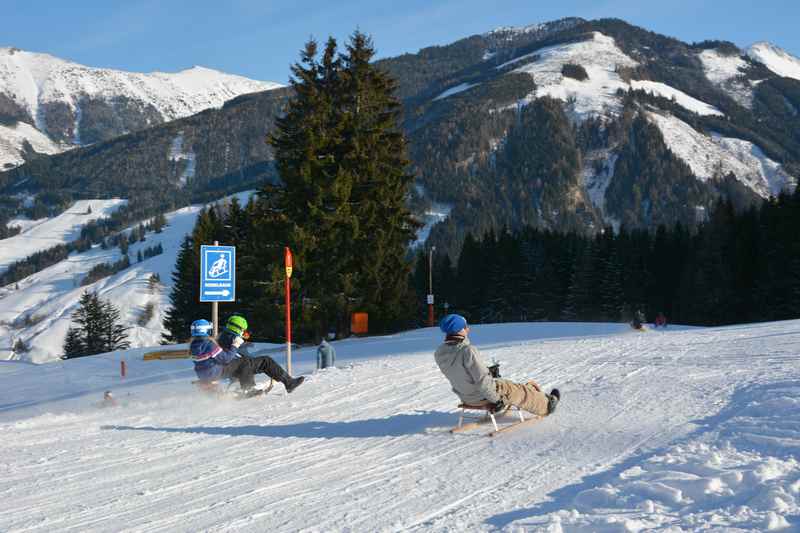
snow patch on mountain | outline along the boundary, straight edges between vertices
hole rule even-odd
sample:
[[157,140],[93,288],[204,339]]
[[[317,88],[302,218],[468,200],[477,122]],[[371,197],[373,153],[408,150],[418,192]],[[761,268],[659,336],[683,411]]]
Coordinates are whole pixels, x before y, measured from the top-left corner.
[[[536,92],[523,99],[528,103],[537,97],[548,96],[572,103],[571,110],[579,119],[598,114],[606,115],[619,112],[621,105],[616,93],[618,89],[628,90],[628,86],[615,71],[620,66],[633,67],[639,64],[623,52],[616,45],[614,39],[598,32],[593,32],[590,40],[546,47],[504,63],[497,68],[506,67],[525,59],[535,60],[512,71],[530,74],[537,86]],[[588,79],[582,81],[562,75],[562,67],[566,64],[576,64],[582,66],[588,74]]]
[[55,142],[33,126],[24,122],[18,122],[11,126],[0,124],[0,171],[17,166],[23,163],[24,146],[26,142],[38,153],[47,154],[57,154],[69,147]]
[[671,115],[652,112],[648,112],[647,116],[660,130],[667,145],[674,154],[688,164],[698,179],[705,181],[713,177],[722,177],[731,172],[736,175],[737,179],[762,197],[766,198],[772,195],[777,195],[781,190],[796,186],[796,177],[790,176],[780,164],[766,156],[759,147],[746,140],[722,136],[718,134],[706,135],[695,130],[690,125]]
[[466,91],[480,84],[478,83],[466,83],[466,82],[450,88],[444,91],[432,100],[435,101],[440,100],[461,92]]
[[183,150],[184,135],[182,131],[173,139],[170,150],[169,160],[177,164],[184,164],[185,166],[179,177],[179,183],[183,186],[194,177],[196,164],[196,154],[191,148],[187,151]]
[[749,57],[760,62],[765,65],[768,69],[782,77],[786,77],[800,80],[800,59],[792,55],[779,47],[767,42],[759,42],[752,45],[746,52]]
[[[416,248],[424,245],[427,240],[434,225],[447,219],[453,207],[452,205],[443,203],[431,202],[429,206],[424,210],[420,221],[424,224],[417,232],[417,239],[411,244],[411,248]],[[417,195],[424,198],[428,196],[424,187],[419,184],[415,184],[415,188]]]
[[748,64],[742,57],[723,54],[714,49],[707,49],[697,54],[703,65],[704,72],[708,80],[722,88],[727,94],[743,107],[752,108],[753,94],[753,86],[743,77]]
[[608,149],[594,150],[584,153],[582,174],[583,184],[593,205],[605,214],[605,193],[609,185],[614,173],[614,169],[618,156]]
[[724,115],[717,108],[699,100],[681,91],[663,83],[646,80],[631,80],[631,88],[638,90],[643,90],[651,94],[669,99],[673,99],[681,106],[700,115]]
[[[619,113],[622,104],[617,94],[618,90],[638,89],[670,99],[690,111],[703,115],[724,115],[720,110],[664,83],[646,80],[634,80],[627,84],[616,72],[618,67],[634,67],[639,64],[617,47],[614,39],[599,32],[593,32],[592,38],[581,42],[546,47],[515,58],[495,67],[500,70],[526,60],[532,61],[512,71],[523,72],[532,76],[537,87],[536,91],[522,100],[520,104],[525,105],[537,97],[550,96],[569,103],[568,110],[579,120],[592,115],[611,116]],[[579,80],[562,75],[562,68],[567,64],[576,64],[582,66],[588,74],[588,80]]]

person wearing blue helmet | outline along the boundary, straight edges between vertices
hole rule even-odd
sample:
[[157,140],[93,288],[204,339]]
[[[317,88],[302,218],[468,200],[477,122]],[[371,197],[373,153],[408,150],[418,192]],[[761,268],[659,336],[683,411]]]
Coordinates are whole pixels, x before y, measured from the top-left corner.
[[305,381],[303,376],[293,378],[276,362],[268,356],[255,357],[250,355],[245,344],[249,337],[248,324],[245,318],[238,314],[234,314],[227,321],[217,341],[212,338],[213,324],[203,319],[193,322],[191,327],[192,341],[190,345],[190,352],[195,364],[195,371],[201,382],[209,382],[221,379],[238,379],[241,388],[245,395],[256,395],[262,392],[255,388],[255,375],[262,373],[283,384],[289,394]]
[[194,364],[194,369],[198,378],[202,382],[208,383],[220,379],[226,365],[230,364],[236,354],[232,352],[225,352],[212,337],[213,329],[213,324],[205,319],[194,320],[190,326],[191,340],[189,348],[190,354]]
[[500,378],[494,376],[483,360],[479,351],[468,339],[469,327],[465,318],[457,314],[449,314],[441,319],[440,328],[445,335],[444,341],[437,349],[434,356],[438,366],[450,383],[453,391],[464,404],[495,404],[494,411],[500,411],[511,405],[540,416],[550,415],[555,410],[560,398],[559,389],[554,389],[548,394],[544,393],[536,382],[531,380],[523,384]]

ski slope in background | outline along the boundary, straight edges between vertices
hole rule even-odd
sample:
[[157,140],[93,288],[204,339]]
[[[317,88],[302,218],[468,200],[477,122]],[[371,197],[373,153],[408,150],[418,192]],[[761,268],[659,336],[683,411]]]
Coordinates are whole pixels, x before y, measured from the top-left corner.
[[21,233],[13,237],[3,239],[0,248],[0,272],[4,272],[12,264],[38,252],[79,239],[83,227],[91,222],[108,217],[121,206],[127,203],[127,200],[117,199],[104,200],[100,199],[76,201],[69,209],[54,218],[44,218],[37,221],[19,220],[12,220],[7,224],[11,227],[18,226],[24,228]]
[[[73,252],[65,259],[17,282],[0,288],[0,360],[8,359],[39,363],[57,360],[63,352],[63,344],[73,313],[79,306],[79,300],[85,291],[95,292],[104,299],[112,301],[121,314],[121,322],[130,327],[128,334],[132,347],[158,345],[164,331],[162,325],[165,314],[170,305],[169,296],[172,286],[172,273],[184,237],[192,232],[198,214],[206,205],[197,204],[166,213],[167,224],[160,233],[148,232],[145,241],[130,243],[128,253],[132,266],[119,272],[86,285],[81,284],[94,266],[103,263],[113,263],[123,258],[119,246],[103,249],[99,244],[82,253]],[[0,270],[5,262],[24,258],[28,255],[79,238],[82,227],[93,217],[107,216],[125,200],[80,200],[58,218],[37,220],[18,236],[1,241]],[[164,253],[138,261],[137,255],[160,244]],[[246,204],[253,191],[245,191],[218,201],[225,202],[235,196],[241,204]],[[17,353],[13,350],[16,340],[21,340],[30,348],[27,352]],[[145,321],[143,317],[148,305],[153,307],[152,315]],[[154,273],[162,280],[157,285],[149,282]],[[122,230],[129,235],[138,224]],[[88,205],[92,205],[92,214],[86,214]]]
[[[487,359],[500,359],[503,376],[518,380],[534,377],[547,389],[557,385],[565,396],[556,414],[532,426],[491,439],[477,434],[450,435],[446,430],[457,422],[456,400],[431,357],[441,335],[431,328],[390,336],[337,341],[337,368],[313,372],[314,348],[295,351],[295,372],[307,374],[308,382],[287,396],[279,384],[266,398],[215,401],[193,390],[190,361],[141,361],[143,349],[42,365],[0,361],[0,432],[3,436],[0,531],[502,531],[796,530],[800,521],[800,465],[795,458],[800,446],[800,367],[797,363],[800,320],[733,327],[636,332],[615,324],[511,324],[474,326],[471,336]],[[121,405],[100,408],[103,390],[112,389]],[[120,357],[129,365],[128,377],[119,378]]]

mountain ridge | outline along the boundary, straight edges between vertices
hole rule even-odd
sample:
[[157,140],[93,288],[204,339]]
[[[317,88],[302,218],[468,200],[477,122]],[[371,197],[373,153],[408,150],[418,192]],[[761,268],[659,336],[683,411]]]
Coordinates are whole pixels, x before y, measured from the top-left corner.
[[[243,94],[279,88],[281,84],[253,80],[200,66],[196,66],[173,73],[161,72],[141,73],[85,66],[44,53],[29,52],[13,47],[0,48],[0,122],[20,133],[24,140],[31,136],[20,132],[19,123],[32,127],[49,139],[50,145],[40,147],[47,153],[57,153],[73,147],[110,139],[121,134],[195,114],[209,108],[218,108],[230,99]],[[24,142],[12,141],[0,131],[0,167],[12,167],[25,161]]]
[[[431,232],[432,244],[459,243],[466,233],[530,224],[556,229],[595,232],[607,225],[651,227],[678,222],[695,225],[717,200],[733,195],[742,207],[795,186],[800,170],[800,81],[781,76],[728,41],[683,42],[615,19],[589,20],[570,18],[517,28],[506,27],[377,62],[398,80],[405,111],[404,128],[418,185],[411,200],[421,214],[433,203],[445,204],[451,216]],[[77,184],[95,186],[95,194],[126,195],[130,183],[146,184],[156,176],[178,191],[190,184],[195,192],[212,183],[226,183],[226,193],[252,186],[254,179],[274,179],[269,148],[263,142],[291,89],[236,98],[222,107],[67,154],[40,157],[0,176],[0,188],[5,194]],[[534,151],[560,150],[540,138],[538,146],[509,142],[524,131],[519,126],[524,109],[547,96],[559,102],[564,114],[553,108],[546,113],[575,143],[581,159],[565,174],[555,173],[534,160],[518,165]],[[651,157],[645,166],[634,165],[637,152],[628,149],[637,115],[654,127],[637,126],[642,148],[663,154],[664,161]],[[783,57],[772,44],[770,57]],[[508,152],[510,146],[522,147],[515,155]],[[668,173],[680,168],[680,179]],[[226,128],[247,134],[226,134]],[[640,174],[625,175],[635,167]]]

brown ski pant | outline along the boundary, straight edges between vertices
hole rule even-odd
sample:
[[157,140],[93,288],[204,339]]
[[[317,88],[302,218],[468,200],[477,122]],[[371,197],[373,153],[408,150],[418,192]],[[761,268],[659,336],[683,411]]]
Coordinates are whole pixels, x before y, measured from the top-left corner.
[[547,395],[537,389],[535,382],[531,381],[524,384],[517,383],[504,379],[495,379],[497,392],[503,402],[507,405],[513,405],[521,409],[536,415],[543,416],[547,416],[548,399]]

